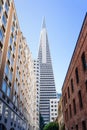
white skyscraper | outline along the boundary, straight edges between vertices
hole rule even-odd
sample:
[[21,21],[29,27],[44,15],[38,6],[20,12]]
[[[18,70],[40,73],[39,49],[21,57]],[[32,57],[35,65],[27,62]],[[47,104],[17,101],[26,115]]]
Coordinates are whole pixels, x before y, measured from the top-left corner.
[[40,66],[40,113],[43,118],[43,119],[46,125],[49,121],[50,123],[50,99],[55,99],[56,97],[56,93],[55,84],[53,71],[51,59],[50,55],[50,51],[49,46],[47,33],[45,21],[45,17],[43,20],[41,33],[40,34],[40,43],[38,55]]

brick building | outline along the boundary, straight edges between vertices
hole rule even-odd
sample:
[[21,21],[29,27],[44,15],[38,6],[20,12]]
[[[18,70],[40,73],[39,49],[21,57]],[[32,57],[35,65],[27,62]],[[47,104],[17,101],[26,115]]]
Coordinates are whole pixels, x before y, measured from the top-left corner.
[[77,41],[75,49],[73,53],[69,67],[66,75],[62,89],[63,103],[63,111],[64,121],[66,129],[67,130],[87,130],[87,14],[86,14],[81,30]]

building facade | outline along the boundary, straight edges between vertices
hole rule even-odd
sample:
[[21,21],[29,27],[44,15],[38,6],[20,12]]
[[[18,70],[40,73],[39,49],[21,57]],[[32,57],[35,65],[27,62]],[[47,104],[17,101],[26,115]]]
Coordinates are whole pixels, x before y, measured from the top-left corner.
[[50,99],[52,99],[56,98],[56,93],[55,84],[53,71],[51,59],[49,46],[47,32],[46,30],[45,19],[43,20],[42,29],[40,35],[40,44],[39,48],[38,57],[40,65],[40,113],[43,118],[45,124],[49,122],[50,122]]
[[35,118],[36,126],[36,130],[39,130],[39,127],[40,123],[39,125],[40,119],[39,118],[40,114],[39,110],[40,111],[39,109],[40,105],[40,72],[39,59],[35,60],[34,61],[34,70],[36,81],[36,113]]
[[64,124],[63,113],[62,101],[62,97],[61,97],[58,103],[58,116],[57,120],[59,125],[59,130],[61,130],[61,126],[62,128]]
[[58,99],[50,99],[50,122],[51,122],[55,121],[58,115]]
[[66,75],[62,89],[63,103],[63,109],[64,121],[66,129],[67,130],[86,130],[87,128],[87,14],[86,14],[81,30],[79,35],[75,49],[73,53],[69,67]]
[[18,20],[16,13],[14,2],[13,0],[0,0],[0,130],[30,130],[28,129],[32,130],[36,128],[35,122],[34,121],[36,110],[36,100],[33,99],[36,99],[36,81],[33,68],[33,62],[32,58],[31,53],[27,44],[26,40],[21,32],[19,25]]

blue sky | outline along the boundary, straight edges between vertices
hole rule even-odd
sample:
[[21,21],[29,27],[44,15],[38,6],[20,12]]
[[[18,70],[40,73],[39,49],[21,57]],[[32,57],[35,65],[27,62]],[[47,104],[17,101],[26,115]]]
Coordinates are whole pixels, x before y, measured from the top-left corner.
[[48,34],[49,45],[50,47],[51,55],[53,66],[55,80],[56,88],[59,91],[57,92],[61,92],[61,90],[66,74],[72,55],[76,44],[81,27],[87,10],[87,0],[20,0],[14,0],[20,27],[23,34],[25,36],[31,52],[32,52],[33,57],[36,58],[37,56],[38,49],[39,43],[40,33],[41,29],[42,21],[43,16],[45,16],[46,21],[46,25]]

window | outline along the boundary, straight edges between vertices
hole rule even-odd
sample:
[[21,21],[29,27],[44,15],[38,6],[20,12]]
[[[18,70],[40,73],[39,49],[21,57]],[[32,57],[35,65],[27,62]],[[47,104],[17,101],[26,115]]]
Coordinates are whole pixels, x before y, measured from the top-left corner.
[[10,61],[12,67],[14,63],[14,59],[11,55],[11,60]]
[[5,80],[4,79],[2,86],[3,93],[4,91],[6,94],[6,90],[7,84]]
[[79,104],[80,108],[83,108],[82,98],[81,94],[81,90],[79,90],[78,95],[79,100]]
[[11,56],[11,52],[9,48],[7,55],[7,56],[9,60]]
[[70,94],[69,87],[68,88],[68,98],[70,98]]
[[6,64],[5,69],[5,73],[7,76],[9,72],[9,68],[8,64]]
[[4,115],[7,119],[8,117],[8,110],[9,112],[8,107],[5,107],[5,111]]
[[87,79],[85,82],[86,92],[87,90]]
[[3,112],[3,104],[1,100],[0,101],[0,114],[4,113]]
[[78,130],[78,125],[76,125],[76,130]]
[[10,45],[12,45],[13,39],[12,38],[12,34],[10,37]]
[[65,120],[68,121],[68,109],[66,109],[65,114]]
[[4,1],[0,0],[0,12],[1,14],[3,3],[3,2]]
[[1,27],[0,30],[0,41],[3,42],[4,37],[4,33]]
[[9,9],[8,2],[6,2],[5,5],[6,12],[8,13]]
[[11,89],[10,87],[4,79],[2,86],[2,91],[9,97],[10,97]]
[[71,89],[73,93],[74,91],[73,79],[71,79]]
[[78,85],[79,82],[79,77],[78,72],[78,68],[75,69],[76,81]]
[[70,117],[71,119],[72,115],[71,104],[69,106]]
[[4,14],[3,13],[2,20],[4,27],[6,27],[7,19],[6,20],[6,15]]
[[76,106],[75,99],[73,99],[73,104],[74,114],[76,114]]
[[9,79],[12,83],[12,71],[10,69],[9,74]]
[[11,88],[8,86],[7,89],[7,96],[10,97]]
[[86,121],[82,121],[82,130],[87,130],[86,127]]
[[83,52],[81,57],[83,69],[85,72],[86,68],[86,64],[85,53]]

